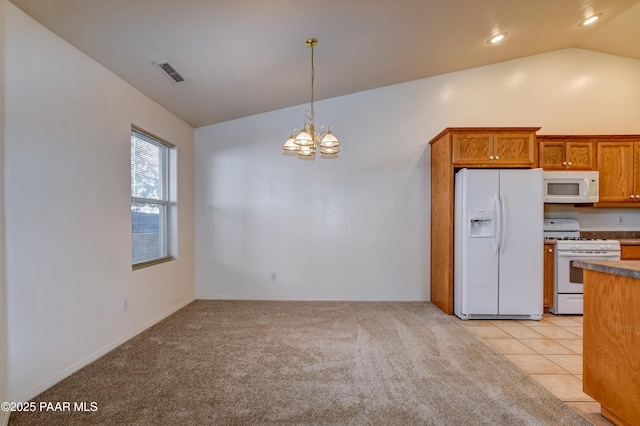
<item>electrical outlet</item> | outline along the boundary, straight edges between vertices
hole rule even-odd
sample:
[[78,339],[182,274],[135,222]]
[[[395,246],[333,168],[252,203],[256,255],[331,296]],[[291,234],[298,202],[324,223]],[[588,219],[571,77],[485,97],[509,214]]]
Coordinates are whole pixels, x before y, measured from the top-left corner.
[[128,300],[126,299],[122,301],[124,302],[123,303],[122,308],[123,312],[128,312]]
[[276,272],[272,272],[271,275],[271,281],[276,281],[277,279],[277,274]]
[[621,215],[619,216],[618,217],[618,225],[623,225],[624,221],[624,217]]

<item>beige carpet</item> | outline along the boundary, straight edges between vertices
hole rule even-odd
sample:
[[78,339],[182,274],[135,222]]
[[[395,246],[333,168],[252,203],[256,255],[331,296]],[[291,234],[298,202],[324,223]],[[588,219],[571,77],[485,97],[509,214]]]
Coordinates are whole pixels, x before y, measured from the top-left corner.
[[586,425],[590,423],[547,391],[461,325],[457,319],[446,315],[429,303],[196,301],[73,375],[37,397],[35,402],[96,401],[98,410],[94,412],[14,413],[9,420],[11,425],[78,425],[97,424],[120,425],[273,425],[314,425]]

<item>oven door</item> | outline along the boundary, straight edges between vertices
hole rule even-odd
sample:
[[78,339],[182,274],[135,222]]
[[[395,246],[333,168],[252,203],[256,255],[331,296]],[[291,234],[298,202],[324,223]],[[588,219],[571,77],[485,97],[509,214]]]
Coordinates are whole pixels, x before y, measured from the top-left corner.
[[573,266],[573,262],[577,260],[620,260],[620,252],[616,251],[612,252],[586,252],[560,251],[556,250],[557,257],[556,293],[583,293],[583,269]]

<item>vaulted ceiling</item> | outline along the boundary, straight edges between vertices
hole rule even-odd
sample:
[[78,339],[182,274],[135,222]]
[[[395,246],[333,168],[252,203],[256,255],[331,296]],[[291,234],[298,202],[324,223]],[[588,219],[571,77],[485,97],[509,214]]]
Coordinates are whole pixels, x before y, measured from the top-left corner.
[[[320,39],[315,51],[315,95],[318,100],[565,48],[574,47],[640,59],[640,0],[268,0],[10,0],[19,8],[162,105],[196,127],[310,102],[310,50],[304,45],[308,37]],[[166,60],[185,78],[184,82],[176,83],[152,64]],[[488,37],[498,32],[507,32],[507,37],[497,45],[487,44]],[[591,26],[578,25],[583,19],[594,14],[602,14],[601,19]]]

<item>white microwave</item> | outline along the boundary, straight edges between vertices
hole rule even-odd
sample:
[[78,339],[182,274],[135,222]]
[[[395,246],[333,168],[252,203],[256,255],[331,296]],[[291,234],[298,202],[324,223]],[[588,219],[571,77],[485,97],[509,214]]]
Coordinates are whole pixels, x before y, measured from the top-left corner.
[[599,193],[598,189],[599,183],[599,171],[543,171],[544,193],[544,203],[566,203],[570,204],[579,203],[594,203],[599,201]]

